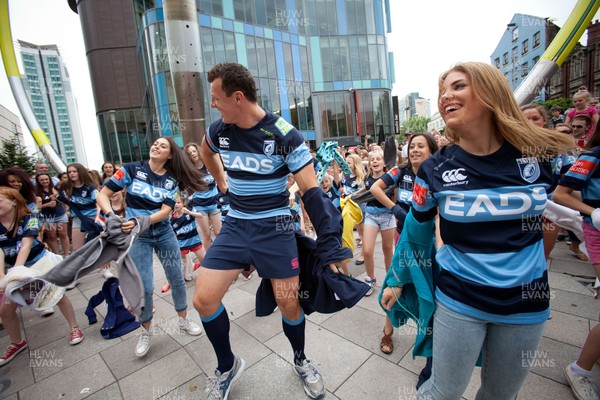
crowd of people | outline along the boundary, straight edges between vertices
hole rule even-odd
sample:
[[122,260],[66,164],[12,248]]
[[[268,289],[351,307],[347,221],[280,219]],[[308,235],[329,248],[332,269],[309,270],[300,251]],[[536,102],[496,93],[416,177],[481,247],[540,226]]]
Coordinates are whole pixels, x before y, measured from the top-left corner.
[[[0,170],[0,280],[15,266],[37,267],[53,254],[66,257],[102,232],[104,218],[121,217],[121,231],[131,233],[140,217],[149,218],[150,227],[135,241],[129,253],[142,279],[145,306],[138,319],[142,326],[134,354],[143,358],[151,349],[154,282],[153,254],[157,255],[168,281],[161,290],[171,292],[180,330],[195,337],[205,331],[217,357],[217,366],[207,388],[209,399],[225,399],[245,368],[245,361],[232,352],[229,335],[230,321],[222,300],[232,282],[255,269],[262,278],[270,279],[284,332],[293,350],[293,370],[301,379],[307,396],[317,399],[325,396],[325,385],[315,363],[305,353],[305,315],[298,299],[300,265],[295,236],[297,232],[316,236],[316,255],[336,274],[349,274],[347,260],[363,265],[368,296],[380,287],[380,303],[387,313],[379,348],[386,355],[394,351],[392,334],[400,322],[393,311],[411,295],[404,250],[414,245],[414,237],[422,234],[438,250],[427,271],[421,271],[433,284],[428,294],[435,299],[435,309],[418,319],[431,325],[426,365],[416,385],[422,399],[453,399],[462,397],[479,357],[482,364],[482,384],[478,397],[515,399],[529,371],[522,362],[522,354],[533,354],[539,345],[546,320],[550,317],[547,260],[557,240],[568,238],[571,252],[582,261],[589,261],[600,278],[600,140],[598,111],[586,89],[573,96],[574,108],[565,112],[555,107],[548,111],[537,104],[518,107],[503,74],[487,64],[466,62],[446,71],[439,80],[439,110],[446,124],[445,132],[407,132],[404,143],[397,143],[395,167],[386,166],[383,145],[371,144],[336,148],[345,163],[334,161],[318,184],[315,172],[323,167],[295,127],[257,104],[256,83],[247,69],[239,64],[218,64],[208,74],[212,104],[222,117],[211,125],[201,143],[189,143],[182,149],[169,137],[158,138],[150,148],[148,161],[134,161],[121,166],[106,161],[98,172],[77,163],[69,164],[65,173],[53,177],[45,163],[37,163],[33,177],[17,167]],[[565,375],[579,399],[599,399],[589,378],[593,366],[600,358],[600,324],[592,330],[578,360],[566,367]],[[342,199],[358,199],[363,192],[371,192],[372,198],[359,204],[364,216],[357,225],[356,256],[341,244]],[[21,336],[16,304],[5,296],[0,306],[0,316],[12,342],[0,360],[0,366],[7,364],[28,346]],[[552,200],[584,215],[581,227],[563,226],[560,219],[543,213],[547,202]],[[84,338],[66,294],[57,305],[70,326],[69,343],[78,345]],[[200,316],[201,328],[188,313],[185,285],[197,273],[193,306]],[[377,286],[374,251],[380,234],[386,278]],[[291,229],[280,229],[282,217],[294,222]],[[112,276],[108,264],[101,270],[106,279]],[[524,230],[522,220],[535,221]],[[588,253],[579,248],[584,238]],[[42,310],[42,317],[55,310]]]

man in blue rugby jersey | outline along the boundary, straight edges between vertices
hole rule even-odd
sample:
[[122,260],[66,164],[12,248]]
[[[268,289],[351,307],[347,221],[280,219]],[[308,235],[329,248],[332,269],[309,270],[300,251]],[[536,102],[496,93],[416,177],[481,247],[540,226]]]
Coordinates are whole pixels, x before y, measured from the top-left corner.
[[[232,353],[229,338],[229,319],[221,300],[232,282],[240,272],[253,264],[261,277],[271,279],[276,301],[282,315],[283,330],[292,347],[294,355],[294,371],[302,379],[305,391],[309,397],[317,399],[325,395],[324,383],[314,364],[304,354],[305,332],[305,317],[298,300],[299,274],[298,256],[289,206],[289,194],[286,188],[287,174],[292,173],[303,195],[302,200],[319,236],[317,251],[321,259],[337,271],[335,264],[352,256],[341,245],[341,215],[317,185],[310,152],[299,132],[281,117],[258,106],[255,82],[249,71],[242,64],[217,64],[208,74],[208,80],[211,84],[211,106],[220,112],[221,118],[210,126],[201,147],[202,158],[223,193],[227,193],[230,200],[230,209],[221,231],[208,251],[199,272],[194,299],[194,304],[200,315],[208,337],[217,354],[218,366],[208,386],[209,399],[226,399],[232,382],[240,377],[245,365],[244,360]],[[226,179],[224,167],[228,170]]]

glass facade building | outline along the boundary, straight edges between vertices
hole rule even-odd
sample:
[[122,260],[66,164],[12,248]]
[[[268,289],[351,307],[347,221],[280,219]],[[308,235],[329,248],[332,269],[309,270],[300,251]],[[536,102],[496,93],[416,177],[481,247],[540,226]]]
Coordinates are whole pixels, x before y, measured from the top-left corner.
[[[237,62],[249,68],[257,83],[259,104],[264,108],[280,115],[297,127],[306,139],[317,145],[323,140],[338,140],[342,143],[361,141],[360,135],[393,135],[393,123],[391,101],[391,86],[394,80],[392,58],[387,50],[386,33],[390,31],[389,0],[197,0],[202,60],[201,72],[206,122],[207,126],[221,116],[210,108],[207,73],[216,63]],[[169,57],[177,57],[177,53],[167,48],[162,1],[134,0],[134,9],[138,31],[138,56],[143,69],[142,75],[147,116],[152,136],[172,136],[180,145],[182,141],[174,89],[169,66]]]
[[19,40],[24,72],[22,79],[35,116],[40,126],[47,134],[54,148],[66,164],[74,162],[87,163],[82,141],[78,116],[67,70],[63,63],[57,46],[53,45],[39,46]]

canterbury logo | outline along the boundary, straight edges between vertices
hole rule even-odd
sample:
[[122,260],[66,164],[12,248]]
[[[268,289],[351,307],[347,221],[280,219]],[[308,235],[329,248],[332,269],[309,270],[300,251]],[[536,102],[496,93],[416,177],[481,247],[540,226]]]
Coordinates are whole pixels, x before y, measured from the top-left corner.
[[446,171],[442,174],[442,178],[445,182],[449,183],[461,181],[467,179],[467,176],[462,174],[465,170],[464,168],[460,168],[458,169],[450,170]]

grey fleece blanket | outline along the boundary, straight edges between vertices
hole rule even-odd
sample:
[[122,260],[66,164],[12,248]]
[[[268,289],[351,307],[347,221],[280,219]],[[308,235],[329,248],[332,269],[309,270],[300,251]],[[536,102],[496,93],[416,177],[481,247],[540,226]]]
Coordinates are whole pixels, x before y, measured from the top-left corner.
[[67,286],[112,260],[116,262],[118,269],[118,275],[122,292],[135,315],[140,316],[144,306],[144,294],[143,283],[136,267],[128,254],[131,246],[138,236],[144,233],[150,225],[150,217],[135,218],[137,224],[130,234],[124,234],[121,230],[122,219],[112,213],[107,219],[107,229],[98,236],[67,257],[50,271],[39,278],[60,286]]

